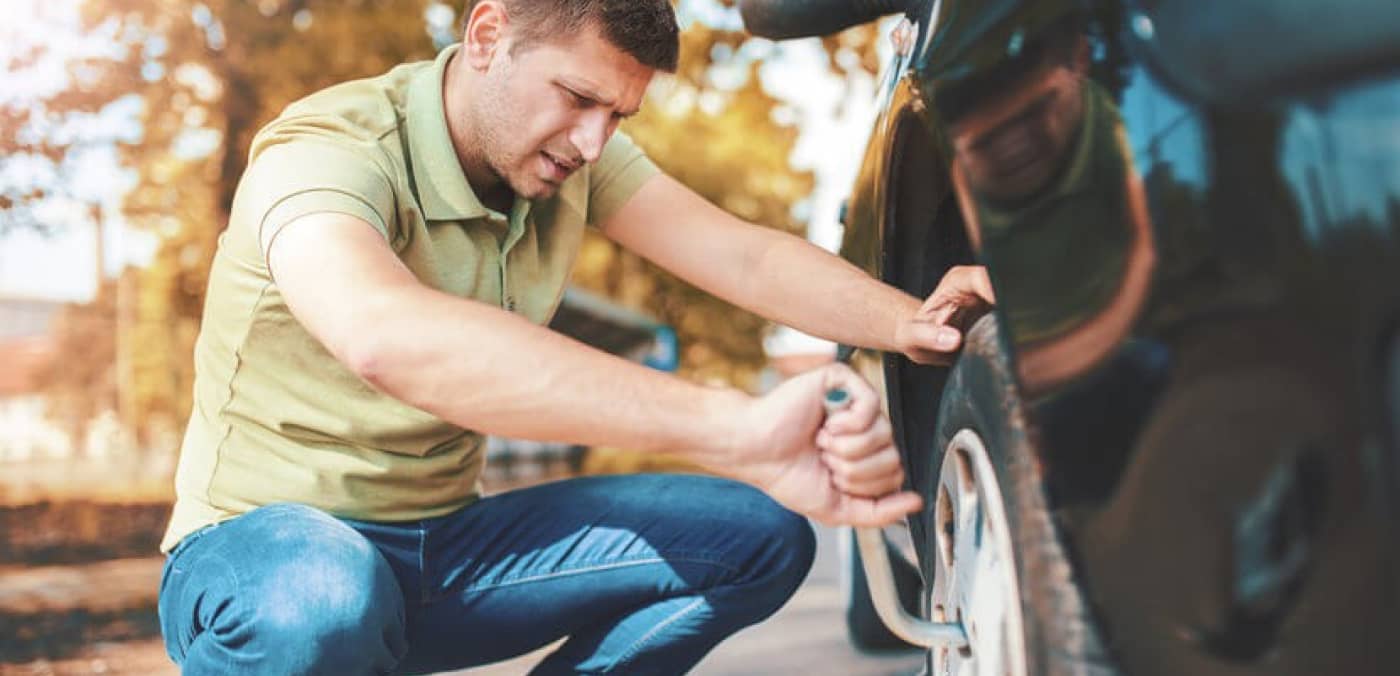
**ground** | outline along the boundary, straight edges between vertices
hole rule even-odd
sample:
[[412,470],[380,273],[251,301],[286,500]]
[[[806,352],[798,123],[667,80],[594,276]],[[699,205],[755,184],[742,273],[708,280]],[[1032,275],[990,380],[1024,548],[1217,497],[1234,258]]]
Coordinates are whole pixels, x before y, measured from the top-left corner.
[[[39,674],[134,674],[157,676],[178,674],[159,641],[155,606],[163,557],[150,555],[168,514],[169,502],[151,499],[120,503],[70,499],[0,503],[0,676]],[[694,673],[705,675],[796,673],[871,676],[917,673],[921,656],[909,653],[883,656],[860,655],[850,647],[845,635],[836,540],[833,531],[819,528],[817,560],[810,576],[791,601],[772,618],[727,640],[702,662]],[[543,655],[544,651],[469,672],[474,675],[499,676],[525,673]]]

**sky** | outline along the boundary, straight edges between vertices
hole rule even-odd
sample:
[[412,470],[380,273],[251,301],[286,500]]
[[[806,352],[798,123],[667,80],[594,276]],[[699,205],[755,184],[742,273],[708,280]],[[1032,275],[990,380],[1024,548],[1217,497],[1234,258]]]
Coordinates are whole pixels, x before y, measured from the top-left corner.
[[[98,226],[87,204],[96,204],[101,214],[106,274],[115,274],[123,265],[148,260],[156,242],[150,235],[126,228],[120,213],[121,196],[136,182],[134,173],[120,165],[116,143],[139,139],[141,103],[135,96],[120,98],[95,115],[83,115],[64,120],[38,115],[42,122],[20,131],[22,135],[74,143],[80,150],[56,165],[45,158],[22,154],[0,158],[0,192],[50,184],[62,176],[71,194],[44,201],[34,215],[54,229],[49,238],[23,228],[0,240],[0,296],[78,301],[90,300],[96,288]],[[74,82],[66,64],[72,59],[115,55],[108,30],[84,38],[78,31],[78,0],[22,0],[6,4],[12,19],[0,25],[0,107],[13,109],[35,108],[45,98],[69,87]],[[21,67],[14,67],[14,60],[40,44],[45,48],[41,57]]]
[[[142,101],[133,95],[119,100],[97,114],[60,122],[53,121],[25,132],[80,141],[83,149],[58,166],[41,158],[18,156],[0,158],[0,193],[62,176],[72,188],[72,199],[50,199],[38,212],[40,219],[57,226],[48,238],[23,229],[0,239],[0,297],[43,298],[68,301],[90,301],[97,285],[97,235],[102,231],[105,275],[114,275],[127,265],[140,265],[149,260],[158,242],[152,234],[128,227],[120,213],[121,196],[135,183],[135,174],[121,165],[116,143],[139,140]],[[843,79],[828,71],[826,53],[816,39],[783,42],[750,41],[732,67],[715,72],[716,81],[744,77],[747,61],[761,60],[760,77],[766,91],[785,103],[801,132],[791,160],[795,168],[813,171],[817,189],[800,211],[810,224],[810,239],[833,251],[839,244],[842,233],[836,220],[839,207],[853,181],[874,115],[875,79],[862,74]],[[65,63],[71,59],[112,53],[110,28],[84,38],[78,31],[78,0],[21,0],[6,8],[17,14],[0,29],[0,107],[30,106],[73,83]],[[737,12],[712,0],[681,0],[679,16],[683,26],[694,20],[725,28],[741,28]],[[13,68],[13,59],[40,43],[48,48],[44,57],[21,68]],[[89,200],[99,205],[101,224],[95,222],[86,204]],[[425,17],[441,19],[442,10]]]

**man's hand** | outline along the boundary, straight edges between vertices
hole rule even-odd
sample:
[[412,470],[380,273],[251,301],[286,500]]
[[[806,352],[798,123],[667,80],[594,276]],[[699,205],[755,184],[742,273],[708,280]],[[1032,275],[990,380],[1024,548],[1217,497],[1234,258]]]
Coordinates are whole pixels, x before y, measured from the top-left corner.
[[962,331],[990,309],[995,299],[986,269],[981,266],[955,266],[947,272],[935,290],[914,315],[901,321],[897,327],[895,341],[900,351],[915,363],[942,365],[951,363],[962,342]]
[[[916,493],[899,491],[905,479],[900,457],[892,442],[890,425],[882,413],[877,392],[846,365],[837,364],[796,376],[763,398],[753,401],[740,425],[740,435],[732,474],[757,486],[790,509],[827,524],[878,526],[892,523],[921,507],[921,500]],[[828,416],[821,404],[826,391],[840,387],[851,395],[850,405]]]

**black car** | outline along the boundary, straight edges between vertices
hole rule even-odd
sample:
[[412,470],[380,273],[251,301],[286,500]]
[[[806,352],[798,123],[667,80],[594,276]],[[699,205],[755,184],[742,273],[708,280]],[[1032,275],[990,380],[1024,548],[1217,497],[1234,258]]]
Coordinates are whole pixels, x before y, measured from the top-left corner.
[[[740,5],[751,32],[775,38],[822,34],[892,13],[904,13],[874,129],[845,217],[844,255],[892,284],[924,298],[953,265],[986,265],[997,297],[997,308],[974,324],[952,368],[918,366],[897,355],[882,355],[887,402],[911,482],[927,505],[909,524],[919,574],[904,617],[886,589],[872,595],[896,634],[927,647],[931,674],[1351,675],[1400,673],[1400,259],[1400,3],[1395,0],[1137,0],[743,0]],[[866,572],[889,587],[889,563],[865,533]]]

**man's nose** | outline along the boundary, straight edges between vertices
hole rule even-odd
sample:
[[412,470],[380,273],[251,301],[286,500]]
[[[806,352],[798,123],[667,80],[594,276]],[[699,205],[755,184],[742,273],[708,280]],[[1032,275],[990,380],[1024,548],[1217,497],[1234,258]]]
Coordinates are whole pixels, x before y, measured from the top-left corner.
[[593,163],[598,159],[611,133],[613,126],[610,111],[601,110],[589,111],[583,115],[572,131],[570,140],[578,150],[583,161],[587,163]]

